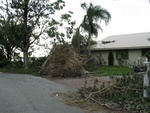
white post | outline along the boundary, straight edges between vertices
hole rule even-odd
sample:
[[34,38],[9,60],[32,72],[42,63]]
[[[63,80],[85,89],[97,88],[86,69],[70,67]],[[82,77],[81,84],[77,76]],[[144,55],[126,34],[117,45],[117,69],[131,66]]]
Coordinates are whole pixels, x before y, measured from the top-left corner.
[[146,88],[149,87],[149,76],[148,78],[149,65],[148,59],[146,58],[144,62],[144,64],[147,68],[146,72],[144,73],[143,80],[143,97],[148,97],[148,93]]

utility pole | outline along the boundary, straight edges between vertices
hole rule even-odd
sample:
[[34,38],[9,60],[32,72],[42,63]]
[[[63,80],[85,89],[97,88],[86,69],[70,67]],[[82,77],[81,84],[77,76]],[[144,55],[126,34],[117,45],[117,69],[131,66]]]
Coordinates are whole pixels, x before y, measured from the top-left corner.
[[149,65],[148,59],[146,58],[144,62],[143,62],[147,69],[143,76],[143,97],[147,98],[149,95],[147,89],[149,86],[149,76],[148,78]]

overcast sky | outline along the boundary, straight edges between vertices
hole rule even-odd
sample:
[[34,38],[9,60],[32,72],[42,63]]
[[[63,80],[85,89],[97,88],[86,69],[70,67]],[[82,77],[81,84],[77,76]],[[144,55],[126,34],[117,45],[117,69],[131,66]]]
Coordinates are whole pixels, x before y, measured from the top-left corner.
[[75,19],[77,22],[77,26],[81,23],[85,14],[85,11],[80,7],[80,3],[87,2],[85,3],[89,3],[91,2],[95,5],[99,5],[109,11],[112,17],[112,18],[108,26],[105,26],[104,23],[101,23],[101,25],[103,29],[103,33],[99,32],[99,37],[98,35],[97,40],[99,40],[105,38],[106,36],[124,34],[135,33],[146,32],[150,32],[150,5],[149,0],[63,0],[66,2],[66,6],[65,10],[70,10],[74,12],[73,19]]

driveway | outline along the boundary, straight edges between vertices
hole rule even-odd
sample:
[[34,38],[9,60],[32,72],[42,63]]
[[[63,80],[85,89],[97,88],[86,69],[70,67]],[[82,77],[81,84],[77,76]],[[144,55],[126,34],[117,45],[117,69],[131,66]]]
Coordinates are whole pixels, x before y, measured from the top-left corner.
[[53,81],[60,84],[70,87],[70,88],[78,90],[80,88],[84,86],[86,80],[87,86],[93,86],[94,85],[94,81],[97,80],[101,83],[107,83],[111,82],[111,80],[109,76],[102,76],[100,77],[95,77],[81,78],[63,78],[59,79],[55,78],[57,79],[52,79],[52,81]]
[[25,74],[8,74],[0,73],[0,113],[84,113],[84,110],[82,110],[78,108],[69,106],[63,103],[62,99],[55,93],[59,92],[64,93],[69,91],[73,91],[73,89],[66,86],[40,77],[36,77]]

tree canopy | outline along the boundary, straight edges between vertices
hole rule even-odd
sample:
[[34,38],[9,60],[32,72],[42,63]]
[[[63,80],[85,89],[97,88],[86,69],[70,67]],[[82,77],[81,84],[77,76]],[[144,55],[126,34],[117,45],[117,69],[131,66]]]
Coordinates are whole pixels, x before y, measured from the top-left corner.
[[49,29],[47,31],[47,35],[48,33],[49,37],[53,38],[53,43],[55,44],[59,43],[57,44],[62,44],[66,43],[67,38],[68,39],[71,39],[72,37],[72,35],[74,31],[74,26],[76,23],[76,21],[72,20],[72,16],[73,12],[69,11],[67,12],[69,13],[62,14],[60,18],[60,20],[52,19],[49,23]]
[[88,51],[90,56],[90,47],[91,43],[90,42],[92,41],[90,41],[92,37],[92,36],[96,36],[97,38],[98,34],[98,30],[100,29],[101,31],[102,29],[100,24],[102,20],[103,22],[104,20],[105,24],[108,24],[111,18],[111,16],[109,12],[105,9],[98,5],[95,5],[94,7],[93,3],[88,4],[84,2],[84,3],[81,4],[81,7],[85,10],[86,14],[85,15],[82,23],[81,24],[82,28],[87,32],[88,32]]
[[[14,28],[16,32],[13,32],[14,37],[10,36],[6,33],[5,32],[5,37],[11,37],[10,40],[19,40],[19,41],[17,45],[20,50],[24,53],[24,58],[25,68],[28,68],[28,57],[29,49],[33,48],[32,47],[31,45],[37,41],[38,41],[40,36],[45,32],[47,23],[52,19],[51,15],[54,15],[57,10],[59,11],[60,10],[65,6],[65,2],[62,0],[56,0],[56,1],[51,3],[50,1],[44,0],[25,0],[19,1],[21,0],[15,0],[9,1],[7,0],[3,1],[1,0],[0,10],[4,13],[1,13],[0,16],[0,20],[3,21],[7,21],[8,24],[13,23],[13,26],[10,27],[10,26],[8,26],[9,28],[7,29],[0,28],[2,29],[2,30],[6,32],[6,31],[10,33],[11,30],[9,29],[12,27]],[[38,27],[40,30],[37,31]],[[15,39],[16,38],[18,39]]]

